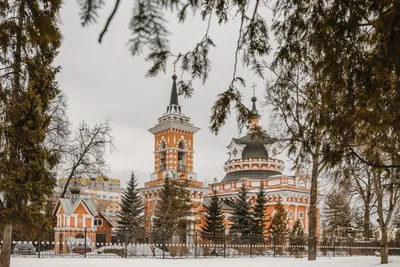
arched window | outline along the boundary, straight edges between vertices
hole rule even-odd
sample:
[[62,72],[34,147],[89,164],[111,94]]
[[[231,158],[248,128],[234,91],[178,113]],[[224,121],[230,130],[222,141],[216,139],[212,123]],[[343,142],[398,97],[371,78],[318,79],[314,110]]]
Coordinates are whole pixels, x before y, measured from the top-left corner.
[[185,151],[181,151],[185,149],[186,149],[185,144],[183,140],[181,140],[178,145],[179,150],[178,153],[178,172],[186,172],[186,155],[187,153]]
[[162,150],[160,153],[160,171],[162,171],[166,170],[166,151],[164,150],[163,149],[167,148],[166,147],[165,141],[162,141],[160,145],[160,150]]

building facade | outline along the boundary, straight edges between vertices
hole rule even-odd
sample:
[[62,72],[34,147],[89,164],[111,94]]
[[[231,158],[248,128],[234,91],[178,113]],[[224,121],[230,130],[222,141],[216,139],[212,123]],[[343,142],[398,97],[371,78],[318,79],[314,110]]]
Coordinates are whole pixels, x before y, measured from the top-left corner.
[[265,211],[267,217],[274,215],[276,203],[281,201],[288,215],[288,226],[290,229],[298,218],[302,223],[307,233],[308,229],[308,222],[309,200],[310,189],[308,180],[308,176],[296,174],[295,176],[289,176],[282,173],[284,166],[284,162],[276,158],[277,152],[280,148],[280,144],[279,140],[263,135],[257,134],[259,116],[256,107],[257,98],[253,95],[252,100],[252,111],[256,117],[249,124],[249,130],[246,135],[239,138],[233,138],[227,148],[229,157],[225,163],[223,168],[226,173],[225,177],[220,181],[216,180],[210,184],[210,192],[204,196],[204,205],[208,205],[211,200],[212,192],[216,192],[222,203],[227,217],[227,221],[228,229],[230,224],[229,217],[233,210],[233,204],[238,198],[238,194],[244,184],[249,191],[248,200],[251,205],[255,205],[256,195],[262,185],[266,192],[267,205]]
[[[112,225],[102,213],[96,209],[95,202],[91,199],[85,198],[85,196],[80,195],[80,188],[75,185],[70,190],[71,193],[69,197],[59,199],[56,204],[53,214],[57,219],[55,230],[55,245],[54,249],[56,254],[84,253],[83,248],[88,252],[93,251],[95,247],[102,244],[111,242],[112,234]],[[84,245],[86,239],[87,246],[82,246]]]
[[[93,200],[95,206],[97,210],[102,212],[103,216],[107,217],[107,219],[111,222],[113,226],[117,226],[117,214],[120,209],[120,202],[122,190],[121,189],[121,183],[119,179],[110,178],[106,176],[99,176],[95,178],[74,178],[74,182],[78,183],[80,187],[80,194],[82,198],[89,199]],[[67,179],[62,177],[59,181],[59,187],[64,188]]]
[[[182,107],[179,105],[176,81],[177,77],[175,73],[172,77],[173,81],[172,86],[170,102],[165,113],[158,119],[158,123],[148,131],[154,135],[154,171],[150,176],[150,181],[147,181],[140,190],[144,196],[146,227],[147,231],[151,231],[155,206],[159,198],[159,194],[164,182],[165,178],[181,180],[188,180],[190,185],[188,189],[190,191],[192,203],[192,210],[195,214],[193,218],[188,218],[194,221],[200,220],[200,211],[202,208],[203,197],[204,193],[208,192],[208,189],[203,187],[203,183],[199,181],[193,168],[194,156],[194,136],[200,129],[191,123],[191,119],[182,112]],[[200,226],[198,224],[189,226],[193,229],[199,229]]]
[[252,96],[252,111],[255,116],[249,123],[249,129],[246,135],[239,138],[233,138],[227,148],[229,157],[223,167],[226,175],[220,182],[216,179],[210,185],[206,186],[199,180],[193,168],[194,158],[194,135],[200,130],[192,124],[190,117],[184,114],[179,104],[176,83],[177,77],[174,73],[173,78],[170,102],[165,113],[158,119],[158,123],[148,131],[154,135],[154,171],[150,176],[150,180],[145,183],[144,188],[138,189],[144,196],[146,231],[151,231],[154,212],[165,178],[174,179],[185,179],[190,181],[189,189],[193,206],[193,211],[196,215],[193,220],[200,223],[191,226],[193,230],[200,230],[203,223],[204,208],[211,200],[214,190],[220,199],[226,218],[227,232],[231,223],[229,218],[233,211],[234,202],[238,199],[238,194],[243,184],[249,189],[248,200],[251,205],[255,204],[257,192],[262,185],[266,191],[267,205],[265,210],[266,216],[273,216],[276,204],[281,202],[288,214],[288,228],[292,227],[299,218],[307,233],[308,229],[309,197],[310,191],[308,175],[297,174],[293,176],[283,174],[284,162],[277,158],[277,152],[281,149],[279,140],[266,136],[257,135],[259,116],[256,107],[257,98]]

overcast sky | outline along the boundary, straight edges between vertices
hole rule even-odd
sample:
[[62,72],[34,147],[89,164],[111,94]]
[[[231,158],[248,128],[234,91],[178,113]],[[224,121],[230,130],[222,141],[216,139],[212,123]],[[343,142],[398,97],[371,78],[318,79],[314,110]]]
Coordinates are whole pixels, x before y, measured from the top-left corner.
[[[99,14],[98,23],[85,28],[80,27],[78,3],[73,0],[65,1],[60,17],[60,26],[63,36],[63,43],[55,63],[63,68],[57,78],[61,88],[68,98],[69,108],[69,118],[75,127],[82,119],[91,124],[110,118],[117,151],[108,156],[111,169],[110,177],[122,179],[123,183],[129,178],[130,171],[134,170],[138,176],[140,184],[147,180],[154,167],[153,148],[153,135],[146,130],[156,125],[158,119],[166,110],[169,100],[172,83],[173,66],[171,61],[166,74],[161,74],[154,78],[145,78],[145,73],[150,65],[144,61],[143,57],[132,57],[126,44],[130,36],[128,25],[132,13],[133,1],[122,1],[117,13],[101,45],[96,41],[114,1],[104,1],[108,4]],[[183,112],[191,118],[194,125],[202,129],[194,137],[194,169],[200,180],[212,180],[215,176],[219,181],[224,177],[223,164],[228,158],[226,146],[230,143],[231,138],[238,136],[234,113],[218,135],[212,135],[208,129],[210,110],[217,95],[226,89],[232,77],[235,43],[238,32],[238,20],[233,12],[231,18],[233,22],[223,26],[213,23],[210,34],[217,46],[210,53],[212,64],[212,70],[209,78],[205,84],[195,83],[195,95],[189,99],[179,98]],[[184,25],[177,23],[176,15],[167,14],[168,26],[171,33],[170,44],[173,52],[186,51],[202,38],[207,25],[198,18],[189,17]],[[264,82],[248,71],[239,68],[238,75],[246,79],[247,87],[242,90],[245,97],[244,101],[251,107],[252,84],[257,83],[256,97],[262,101],[264,94]],[[261,122],[266,126],[269,115],[259,102],[257,107],[263,115]],[[291,173],[288,167],[284,173]]]

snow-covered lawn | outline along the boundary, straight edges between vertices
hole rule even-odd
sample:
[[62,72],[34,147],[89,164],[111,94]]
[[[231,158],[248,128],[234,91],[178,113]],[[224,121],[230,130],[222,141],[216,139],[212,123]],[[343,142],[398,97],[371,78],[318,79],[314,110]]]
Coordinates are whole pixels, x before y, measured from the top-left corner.
[[[271,264],[278,267],[355,267],[380,266],[380,257],[365,257],[340,257],[330,258],[328,257],[320,258],[316,261],[310,262],[305,259],[283,258],[224,258],[192,259],[117,259],[107,258],[103,259],[95,258],[44,258],[40,259],[34,258],[12,258],[11,263],[11,267],[90,267],[130,267],[134,266],[143,267],[154,267],[158,266],[167,267],[254,267],[267,266]],[[395,257],[389,257],[389,265],[382,265],[385,267],[400,267],[400,256]]]

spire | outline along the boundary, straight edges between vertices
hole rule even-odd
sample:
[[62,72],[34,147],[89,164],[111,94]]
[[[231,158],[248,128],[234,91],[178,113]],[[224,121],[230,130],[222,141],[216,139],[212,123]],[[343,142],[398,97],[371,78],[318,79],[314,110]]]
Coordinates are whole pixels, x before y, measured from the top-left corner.
[[178,100],[178,96],[176,82],[177,77],[175,69],[175,64],[174,66],[174,73],[172,77],[173,81],[172,90],[171,92],[170,105],[179,105]]
[[252,107],[252,111],[254,114],[258,114],[258,112],[256,106],[257,97],[255,95],[255,89],[256,85],[254,82],[252,86],[253,90],[253,97],[251,99],[252,103],[253,101]]
[[184,115],[181,110],[181,106],[179,105],[178,98],[177,87],[176,82],[177,76],[175,70],[175,64],[174,66],[174,73],[172,77],[173,81],[173,83],[171,93],[170,102],[168,106],[167,107],[167,112],[163,115],[172,114]]
[[256,84],[253,83],[252,87],[253,89],[253,95],[251,99],[252,103],[252,113],[257,116],[256,117],[250,120],[249,127],[250,130],[252,130],[258,126],[259,116],[258,111],[256,107],[257,96],[256,98],[255,94],[255,90]]

